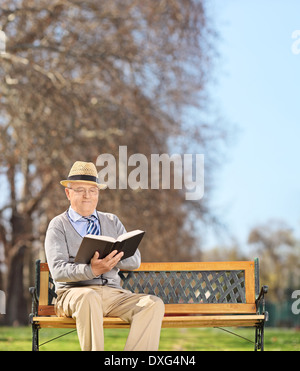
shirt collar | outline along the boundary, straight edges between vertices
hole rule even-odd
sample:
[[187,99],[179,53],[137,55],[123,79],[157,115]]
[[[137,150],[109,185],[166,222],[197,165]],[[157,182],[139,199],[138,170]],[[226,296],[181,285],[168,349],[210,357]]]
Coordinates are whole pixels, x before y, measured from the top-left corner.
[[[70,218],[73,222],[84,221],[86,222],[86,219],[79,214],[70,206],[68,212]],[[96,210],[94,210],[94,212],[90,215],[94,215],[98,220],[98,215]]]

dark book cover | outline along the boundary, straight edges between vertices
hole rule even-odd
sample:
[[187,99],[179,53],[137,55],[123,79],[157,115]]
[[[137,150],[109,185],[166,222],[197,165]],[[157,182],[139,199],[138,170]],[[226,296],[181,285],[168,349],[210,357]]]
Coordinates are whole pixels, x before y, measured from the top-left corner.
[[119,252],[123,251],[124,255],[121,260],[128,258],[134,255],[145,233],[145,232],[140,230],[136,230],[131,232],[126,233],[115,239],[111,237],[105,236],[88,235],[84,237],[79,249],[75,258],[75,263],[84,264],[88,264],[94,255],[97,250],[99,253],[99,260],[104,258],[113,251],[116,250]]

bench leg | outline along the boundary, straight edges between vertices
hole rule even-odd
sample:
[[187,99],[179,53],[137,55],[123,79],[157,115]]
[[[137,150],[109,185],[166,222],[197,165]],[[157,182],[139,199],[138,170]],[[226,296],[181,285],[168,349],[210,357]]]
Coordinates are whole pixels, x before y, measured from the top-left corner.
[[259,351],[264,351],[264,321],[263,323],[256,327],[255,342],[255,351],[261,350]]
[[39,326],[33,323],[32,326],[32,351],[39,351]]

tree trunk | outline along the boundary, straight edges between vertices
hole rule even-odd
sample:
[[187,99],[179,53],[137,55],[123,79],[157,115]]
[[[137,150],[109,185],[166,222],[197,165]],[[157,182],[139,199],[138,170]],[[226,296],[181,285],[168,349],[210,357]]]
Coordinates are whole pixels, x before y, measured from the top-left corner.
[[23,276],[24,258],[26,253],[26,249],[30,248],[31,230],[32,227],[31,218],[14,213],[11,219],[11,224],[13,228],[13,243],[9,255],[8,270],[7,293],[7,307],[5,321],[7,325],[24,325],[28,324],[28,315],[26,295],[29,288],[24,286],[24,274]]
[[11,263],[9,268],[8,283],[8,291],[7,303],[6,316],[5,321],[7,325],[24,325],[28,324],[27,302],[26,301],[23,282],[23,264],[26,247],[26,245],[22,245],[14,255],[11,260]]

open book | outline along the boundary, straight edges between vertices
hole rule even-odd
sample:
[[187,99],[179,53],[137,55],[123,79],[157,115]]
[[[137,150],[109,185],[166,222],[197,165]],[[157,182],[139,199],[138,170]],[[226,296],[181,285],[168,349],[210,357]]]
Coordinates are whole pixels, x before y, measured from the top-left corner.
[[79,249],[75,258],[75,263],[88,264],[94,255],[97,250],[99,253],[99,259],[103,259],[110,253],[114,250],[116,250],[119,252],[123,251],[124,254],[121,260],[128,258],[134,255],[145,233],[144,231],[139,230],[135,230],[124,234],[120,236],[116,239],[108,236],[94,235],[87,235],[84,237]]

